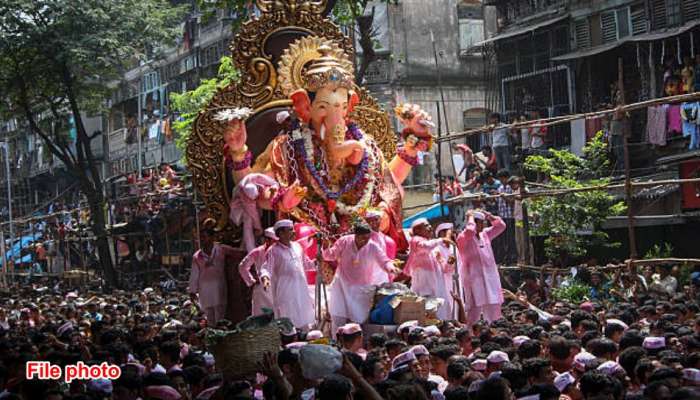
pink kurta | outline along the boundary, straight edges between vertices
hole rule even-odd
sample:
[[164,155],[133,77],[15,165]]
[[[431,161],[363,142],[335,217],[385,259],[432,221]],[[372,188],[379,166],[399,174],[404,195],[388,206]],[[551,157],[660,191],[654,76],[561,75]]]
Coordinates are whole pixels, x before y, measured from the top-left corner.
[[[410,251],[404,272],[412,277],[411,287],[412,291],[422,296],[430,296],[444,299],[447,305],[451,297],[448,288],[445,284],[444,274],[441,266],[436,259],[435,252],[437,248],[443,241],[442,239],[428,239],[418,236],[412,236],[410,243]],[[438,318],[442,319],[446,319],[450,318],[448,307],[443,305],[438,311]]]
[[372,302],[373,294],[371,286],[380,282],[376,282],[377,270],[385,271],[392,266],[392,260],[387,257],[386,252],[371,240],[359,250],[355,245],[355,235],[344,235],[335,242],[333,246],[323,252],[324,259],[328,261],[335,261],[337,265],[336,273],[330,288],[330,298],[329,311],[332,317],[346,318],[357,323],[362,323],[367,319]]
[[265,256],[267,249],[266,245],[262,245],[249,252],[239,265],[239,274],[248,287],[255,285],[252,296],[252,312],[254,316],[262,313],[262,308],[266,308],[273,309],[273,305],[271,289],[265,290],[261,282],[256,283],[254,278],[250,271],[253,266],[256,268],[258,279],[262,280],[263,277],[271,278],[268,271],[262,269],[265,260]]
[[226,251],[228,246],[216,243],[212,247],[211,255],[207,254],[201,249],[196,252],[193,257],[191,273],[189,283],[189,292],[199,294],[199,301],[202,308],[207,308],[219,306],[225,306],[227,301],[227,292],[225,268],[225,259]]
[[[393,259],[395,256],[395,254],[389,254],[387,250],[387,240],[388,236],[381,232],[372,232],[370,236],[370,241],[374,242],[389,258]],[[383,268],[378,268],[380,269],[375,269],[375,271],[373,283],[377,285],[382,283],[391,281],[390,276]]]
[[266,254],[265,261],[261,269],[271,277],[271,287],[275,316],[279,318],[289,318],[296,328],[305,328],[314,322],[315,314],[314,304],[310,294],[306,278],[305,271],[315,269],[313,262],[307,257],[299,243],[291,242],[289,246],[278,242],[270,246]]
[[465,297],[465,307],[469,308],[472,305],[478,307],[490,305],[496,305],[500,306],[503,302],[503,296],[498,268],[494,258],[491,241],[505,230],[506,226],[502,219],[497,217],[493,219],[492,226],[484,229],[481,233],[477,235],[475,220],[471,216],[467,223],[466,228],[456,239],[463,271],[461,276]]

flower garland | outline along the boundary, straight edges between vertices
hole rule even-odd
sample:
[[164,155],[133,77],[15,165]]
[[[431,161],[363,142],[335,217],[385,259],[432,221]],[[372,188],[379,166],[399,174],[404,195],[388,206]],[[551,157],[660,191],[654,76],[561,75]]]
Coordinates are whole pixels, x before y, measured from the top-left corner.
[[[343,195],[350,191],[360,182],[364,179],[368,169],[369,158],[366,149],[363,153],[363,156],[354,175],[339,191],[335,192],[331,191],[314,164],[313,160],[309,157],[309,153],[313,154],[313,147],[312,138],[310,134],[302,135],[298,128],[293,131],[292,138],[295,152],[300,155],[303,162],[315,181],[324,193],[326,199],[336,201]],[[356,140],[361,140],[363,136],[356,124],[350,123],[346,135]]]

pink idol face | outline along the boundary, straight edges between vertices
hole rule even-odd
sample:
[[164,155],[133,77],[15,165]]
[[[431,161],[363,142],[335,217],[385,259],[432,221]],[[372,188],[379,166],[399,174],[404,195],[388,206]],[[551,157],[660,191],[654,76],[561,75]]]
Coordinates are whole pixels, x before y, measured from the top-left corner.
[[324,125],[326,132],[330,132],[336,125],[344,123],[345,118],[348,113],[349,101],[348,90],[344,88],[339,88],[333,89],[329,87],[324,87],[319,90],[311,104],[310,117],[311,123],[314,128],[318,130]]

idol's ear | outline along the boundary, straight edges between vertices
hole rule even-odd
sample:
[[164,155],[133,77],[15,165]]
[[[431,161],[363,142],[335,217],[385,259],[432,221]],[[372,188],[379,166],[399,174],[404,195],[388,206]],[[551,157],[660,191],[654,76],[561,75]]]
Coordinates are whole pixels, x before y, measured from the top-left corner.
[[298,89],[289,96],[293,103],[293,107],[297,116],[299,117],[302,122],[308,123],[310,118],[311,106],[311,101],[307,91],[303,89]]
[[347,110],[348,114],[352,112],[354,108],[360,101],[359,95],[353,90],[351,90],[347,92],[349,97],[348,104],[348,108]]

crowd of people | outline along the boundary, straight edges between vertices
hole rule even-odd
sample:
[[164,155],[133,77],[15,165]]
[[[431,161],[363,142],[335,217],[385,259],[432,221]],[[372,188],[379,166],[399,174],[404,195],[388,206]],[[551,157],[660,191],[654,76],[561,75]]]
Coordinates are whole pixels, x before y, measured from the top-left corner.
[[[494,309],[481,308],[476,318],[469,303],[453,291],[456,316],[428,322],[409,321],[382,333],[364,332],[369,328],[349,321],[326,333],[308,328],[280,331],[281,348],[277,354],[267,354],[260,362],[259,375],[226,380],[217,368],[213,352],[203,339],[205,328],[231,329],[231,323],[210,312],[197,296],[187,295],[182,288],[147,288],[141,291],[105,291],[98,286],[75,289],[49,277],[33,285],[13,287],[0,298],[0,399],[115,399],[352,399],[573,399],[697,399],[700,383],[700,302],[700,273],[693,272],[686,286],[680,270],[663,267],[638,273],[623,268],[607,272],[581,266],[575,278],[589,283],[590,293],[579,301],[556,298],[553,290],[574,277],[545,269],[539,276],[523,270],[503,281],[502,302]],[[121,366],[121,376],[115,380],[98,379],[73,381],[26,379],[26,361],[43,360],[62,366],[82,361],[93,366],[104,362]],[[310,343],[323,343],[341,351],[343,359],[342,367],[316,380],[305,379],[305,362],[299,349]],[[271,287],[274,274],[261,280],[260,287]],[[417,236],[430,229],[424,225],[417,225]],[[278,226],[276,238],[286,235]],[[385,274],[396,272],[388,265]],[[294,285],[285,281],[285,291]],[[511,281],[523,283],[512,288]],[[199,289],[206,294],[212,287]],[[438,229],[444,239],[444,227]]]

